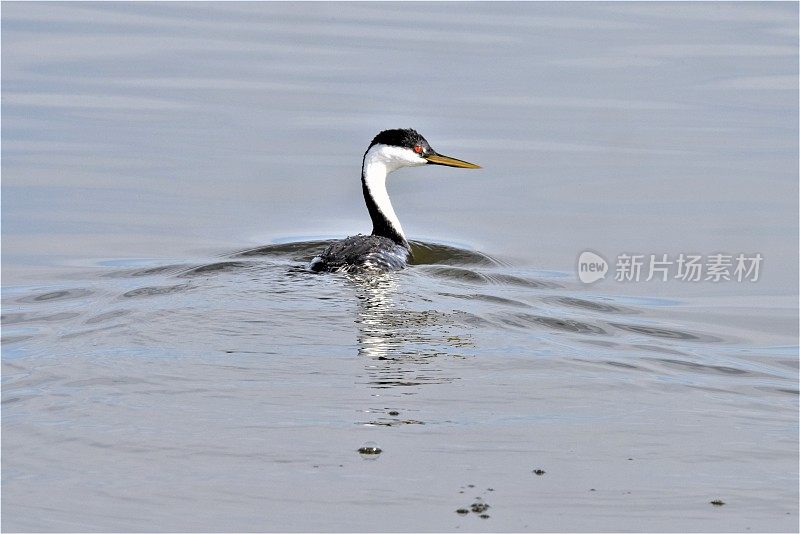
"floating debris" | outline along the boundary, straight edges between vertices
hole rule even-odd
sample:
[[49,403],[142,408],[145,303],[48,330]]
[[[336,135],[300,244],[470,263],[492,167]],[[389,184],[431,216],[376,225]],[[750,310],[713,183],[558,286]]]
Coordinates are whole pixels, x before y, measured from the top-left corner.
[[545,474],[547,472],[541,469],[535,469],[531,472],[536,475],[540,476]]
[[392,416],[396,416],[399,415],[399,411],[393,410],[388,412],[388,415]]
[[486,503],[480,502],[474,502],[470,507],[471,511],[479,514],[483,513],[490,508],[490,505]]
[[358,449],[359,454],[363,456],[374,456],[378,455],[382,453],[382,449],[374,442],[370,441],[371,442],[366,442],[363,446]]
[[479,517],[483,519],[487,519],[491,517],[489,515],[484,513],[484,514],[479,515]]
[[422,421],[408,419],[406,420],[402,420],[380,421],[376,420],[363,423],[356,423],[365,426],[382,426],[389,427],[401,425],[411,424],[420,425],[426,424]]
[[711,504],[715,506],[722,506],[726,503],[719,499],[714,500],[710,501],[710,505]]
[[460,508],[456,510],[456,514],[457,513],[461,515],[464,515],[469,513],[469,510],[464,508]]

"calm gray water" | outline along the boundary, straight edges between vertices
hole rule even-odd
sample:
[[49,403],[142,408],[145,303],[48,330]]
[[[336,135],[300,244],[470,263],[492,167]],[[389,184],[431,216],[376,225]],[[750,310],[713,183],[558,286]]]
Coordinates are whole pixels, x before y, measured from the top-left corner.
[[[798,531],[798,7],[797,3],[403,3],[2,3],[2,529],[8,531]],[[312,275],[305,266],[327,240],[370,230],[358,180],[362,153],[378,130],[415,127],[442,153],[480,163],[480,172],[436,167],[399,171],[388,183],[396,209],[415,246],[417,265],[383,276]],[[758,280],[685,281],[677,278],[615,281],[618,258],[622,255],[762,255]],[[609,261],[607,279],[588,285],[576,277],[578,254],[589,249]],[[361,456],[357,450],[371,441],[383,453]]]

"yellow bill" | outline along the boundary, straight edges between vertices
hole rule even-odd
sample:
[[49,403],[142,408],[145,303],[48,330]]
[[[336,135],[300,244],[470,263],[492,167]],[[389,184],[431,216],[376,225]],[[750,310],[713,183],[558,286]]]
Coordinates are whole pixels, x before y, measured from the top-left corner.
[[451,157],[438,154],[431,154],[423,156],[430,164],[444,165],[453,167],[477,169],[482,167],[478,165]]

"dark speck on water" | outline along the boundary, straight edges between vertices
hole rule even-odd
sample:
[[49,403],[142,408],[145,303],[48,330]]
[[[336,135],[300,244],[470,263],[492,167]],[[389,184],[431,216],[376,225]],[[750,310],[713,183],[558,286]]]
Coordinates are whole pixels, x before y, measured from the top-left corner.
[[[2,6],[2,391],[2,531],[159,532],[345,532],[482,530],[697,532],[743,530],[796,533],[798,512],[798,2],[4,2]],[[418,128],[439,152],[482,165],[469,172],[430,164],[393,173],[386,185],[411,246],[411,265],[387,274],[311,272],[310,261],[337,239],[373,231],[359,175],[366,148],[377,131],[399,127]],[[609,264],[604,278],[587,285],[578,279],[580,254],[590,249]],[[737,254],[763,256],[758,281],[736,281]],[[711,254],[729,255],[731,280],[706,281]],[[702,271],[698,281],[677,279],[680,255],[698,254]],[[640,281],[617,279],[622,253],[641,260]],[[651,271],[667,253],[667,280]],[[724,493],[728,506],[704,500]]]
[[358,452],[363,455],[377,455],[382,453],[382,449],[376,446],[372,445],[366,445],[359,448]]
[[470,510],[475,513],[482,513],[489,509],[490,505],[486,503],[482,502],[475,502],[470,506]]

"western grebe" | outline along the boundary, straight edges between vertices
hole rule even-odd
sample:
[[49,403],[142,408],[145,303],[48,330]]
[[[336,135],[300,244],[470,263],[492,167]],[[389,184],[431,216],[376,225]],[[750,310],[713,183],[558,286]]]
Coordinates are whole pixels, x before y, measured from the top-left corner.
[[411,167],[431,164],[474,169],[480,166],[436,153],[425,139],[413,129],[393,129],[380,132],[372,141],[363,157],[361,178],[364,197],[373,225],[372,235],[356,235],[333,243],[311,261],[310,268],[315,271],[370,270],[383,271],[401,269],[407,264],[411,254],[411,248],[393,208],[386,189],[386,178],[388,174],[403,167]]

